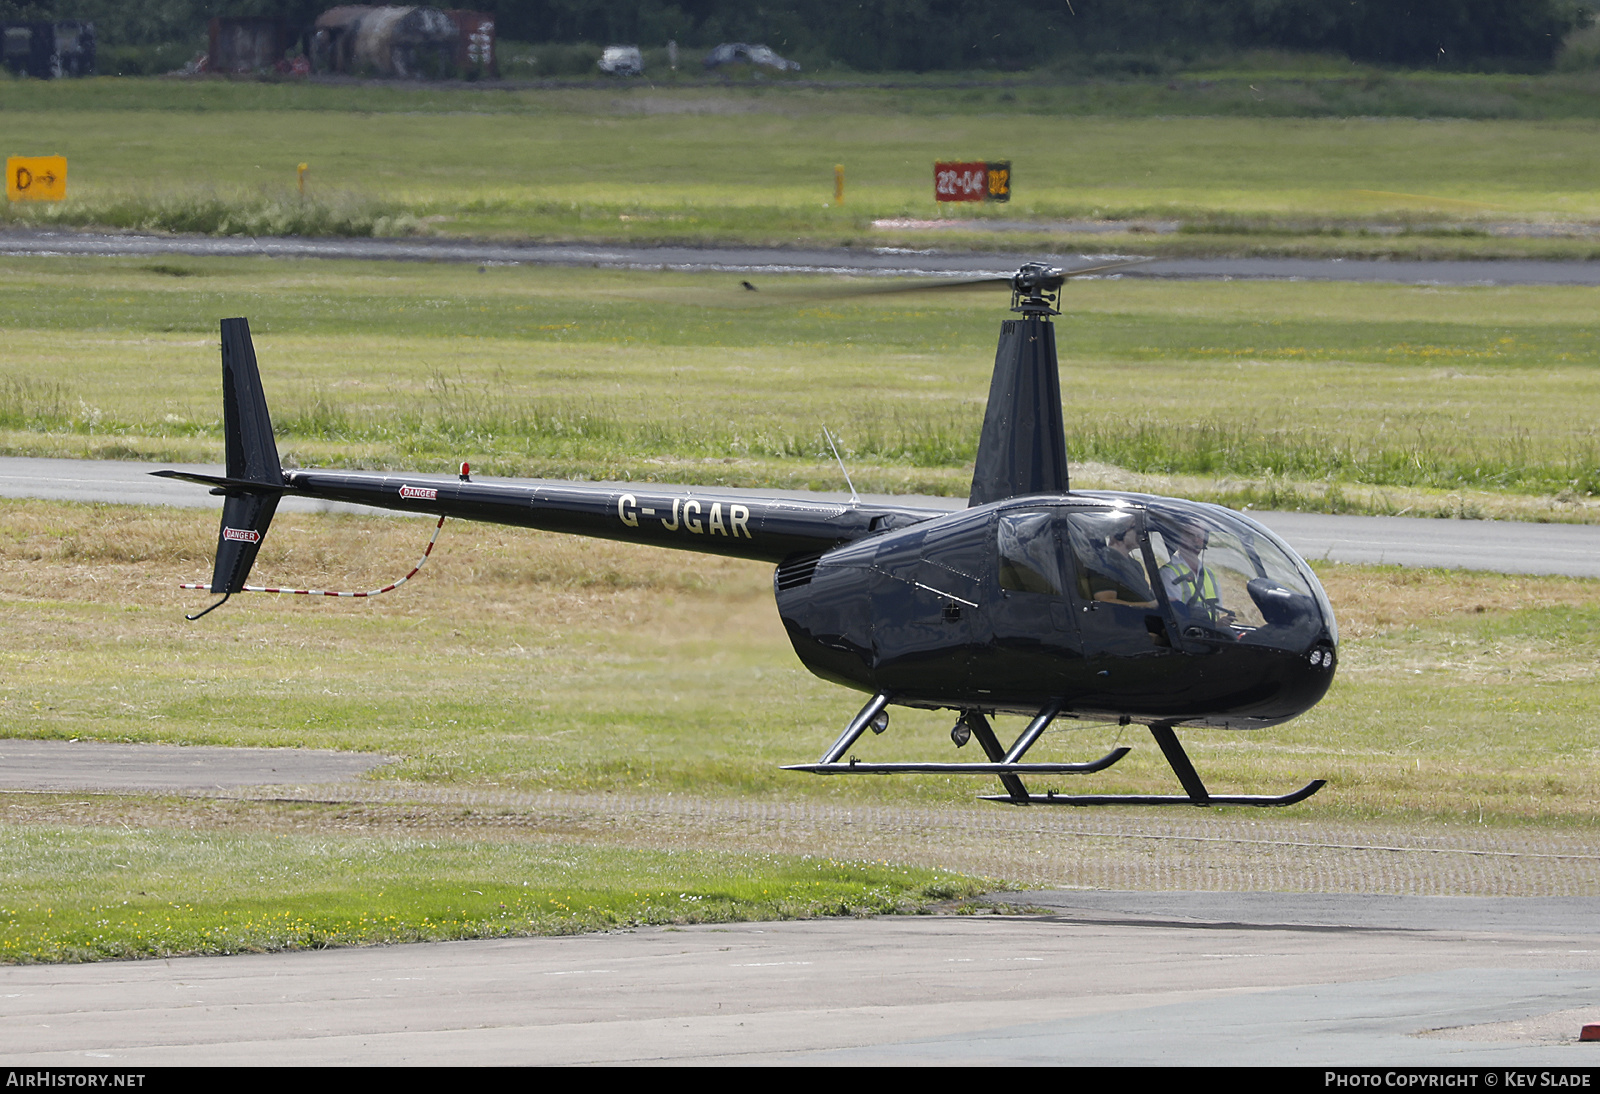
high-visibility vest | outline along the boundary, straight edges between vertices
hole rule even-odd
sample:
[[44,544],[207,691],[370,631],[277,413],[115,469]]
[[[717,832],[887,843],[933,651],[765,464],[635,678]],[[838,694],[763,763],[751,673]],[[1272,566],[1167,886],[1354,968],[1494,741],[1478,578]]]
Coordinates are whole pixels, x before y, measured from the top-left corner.
[[1182,604],[1191,609],[1205,608],[1214,609],[1219,606],[1220,596],[1214,574],[1203,565],[1197,572],[1177,556],[1173,556],[1162,569],[1163,574],[1169,576],[1172,582],[1180,591]]

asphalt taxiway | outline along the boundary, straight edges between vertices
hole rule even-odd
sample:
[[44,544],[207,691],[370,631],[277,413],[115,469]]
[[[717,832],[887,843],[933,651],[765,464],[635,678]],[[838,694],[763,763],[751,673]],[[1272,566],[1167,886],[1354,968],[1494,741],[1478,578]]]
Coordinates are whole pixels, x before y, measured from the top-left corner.
[[85,1065],[114,1068],[180,1064],[543,1065],[578,1064],[1114,1064],[1529,1067],[1590,1070],[1600,1064],[1600,1044],[1576,1044],[1583,1023],[1600,1020],[1600,899],[1477,899],[1276,894],[1063,892],[1001,896],[1036,912],[653,928],[574,937],[518,939],[279,954],[0,968],[0,1062],[15,1066]]
[[0,790],[61,791],[82,790],[156,792],[331,783],[355,779],[393,759],[381,754],[293,748],[245,748],[121,743],[93,741],[0,739]]
[[[809,247],[650,246],[584,243],[552,243],[429,238],[243,237],[86,232],[18,228],[0,232],[0,254],[24,256],[127,256],[252,257],[538,265],[754,275],[798,274],[927,277],[1007,277],[1025,262],[1044,261],[1070,269],[1121,256],[1014,252],[963,252],[901,247]],[[1418,260],[1202,257],[1153,259],[1108,276],[1173,280],[1314,280],[1380,282],[1432,285],[1600,285],[1600,262],[1535,260]]]

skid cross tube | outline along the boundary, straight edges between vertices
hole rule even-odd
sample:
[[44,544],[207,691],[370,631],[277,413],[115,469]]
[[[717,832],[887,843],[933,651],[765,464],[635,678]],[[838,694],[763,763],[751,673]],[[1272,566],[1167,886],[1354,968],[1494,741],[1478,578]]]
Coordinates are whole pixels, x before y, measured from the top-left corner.
[[1156,723],[1149,726],[1150,731],[1168,762],[1193,804],[1202,805],[1209,803],[1210,797],[1203,783],[1177,738],[1170,724]]
[[[1006,764],[1006,755],[988,721],[979,710],[962,711],[962,717],[967,723],[992,764],[1001,765]],[[1009,800],[1016,804],[1028,804],[1029,794],[1020,777],[1013,773],[1002,772],[999,777],[1009,796]]]
[[1058,715],[1062,707],[1061,700],[1056,700],[1044,707],[1025,729],[1004,757],[1003,762],[1007,764],[1017,764]]
[[835,765],[840,759],[856,742],[875,718],[887,707],[890,697],[887,692],[879,692],[873,696],[848,725],[836,742],[824,753],[819,765]]

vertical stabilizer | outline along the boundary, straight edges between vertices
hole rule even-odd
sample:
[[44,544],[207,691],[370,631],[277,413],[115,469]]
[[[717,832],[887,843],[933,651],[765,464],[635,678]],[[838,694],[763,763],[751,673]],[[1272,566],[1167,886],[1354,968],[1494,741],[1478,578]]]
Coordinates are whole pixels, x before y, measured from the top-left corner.
[[282,474],[247,319],[233,318],[221,320],[221,347],[227,470],[226,477],[282,487]]
[[[225,444],[229,486],[222,488],[225,498],[211,589],[213,593],[231,594],[243,589],[284,489],[282,472],[246,318],[234,318],[221,320]],[[262,489],[253,491],[247,484],[258,484]]]
[[976,459],[969,506],[976,506],[1017,496],[1039,493],[1065,493],[1069,486],[1058,365],[1053,325],[1043,317],[1031,315],[1002,323],[995,367]]
[[210,588],[213,593],[233,594],[243,589],[277,505],[279,494],[267,495],[231,494],[225,500],[213,575]]

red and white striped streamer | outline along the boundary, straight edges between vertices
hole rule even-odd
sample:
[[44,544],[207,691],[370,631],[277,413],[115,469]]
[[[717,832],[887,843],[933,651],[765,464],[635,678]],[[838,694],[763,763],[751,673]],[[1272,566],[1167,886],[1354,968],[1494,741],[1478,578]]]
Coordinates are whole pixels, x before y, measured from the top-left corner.
[[[298,595],[355,598],[364,598],[376,596],[396,589],[418,573],[430,556],[446,518],[441,516],[421,558],[409,573],[384,587],[368,591],[338,591],[251,586],[243,586],[243,592],[259,592]],[[212,591],[209,583],[184,583],[179,586],[184,589]]]

